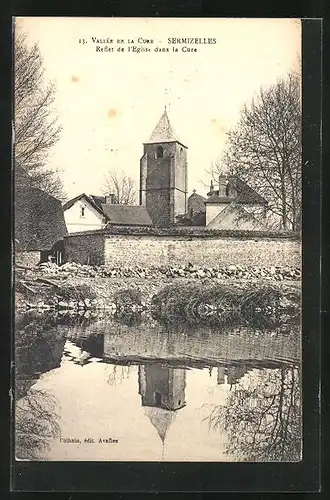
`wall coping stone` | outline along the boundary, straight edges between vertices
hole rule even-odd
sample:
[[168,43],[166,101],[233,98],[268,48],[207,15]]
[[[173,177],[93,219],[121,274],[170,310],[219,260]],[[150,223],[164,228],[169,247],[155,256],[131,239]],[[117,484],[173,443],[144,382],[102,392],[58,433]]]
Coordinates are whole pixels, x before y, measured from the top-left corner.
[[217,238],[221,237],[225,238],[248,239],[260,238],[261,239],[270,239],[301,240],[301,236],[299,232],[285,231],[277,231],[231,230],[226,230],[199,228],[192,228],[172,227],[168,228],[146,227],[112,226],[106,228],[95,230],[90,230],[73,233],[64,236],[65,239],[77,236],[102,235],[110,237],[118,235],[133,236],[144,236],[167,237],[179,236],[180,237],[194,237],[197,239],[202,239]]

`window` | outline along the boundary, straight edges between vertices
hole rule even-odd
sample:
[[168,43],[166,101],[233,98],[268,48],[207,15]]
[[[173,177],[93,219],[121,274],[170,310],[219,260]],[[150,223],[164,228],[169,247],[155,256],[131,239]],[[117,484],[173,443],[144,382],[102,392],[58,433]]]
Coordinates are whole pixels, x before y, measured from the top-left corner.
[[83,217],[85,216],[85,207],[81,206],[80,209],[80,216]]
[[156,157],[157,159],[162,158],[163,158],[163,155],[164,151],[162,146],[158,146],[156,149]]

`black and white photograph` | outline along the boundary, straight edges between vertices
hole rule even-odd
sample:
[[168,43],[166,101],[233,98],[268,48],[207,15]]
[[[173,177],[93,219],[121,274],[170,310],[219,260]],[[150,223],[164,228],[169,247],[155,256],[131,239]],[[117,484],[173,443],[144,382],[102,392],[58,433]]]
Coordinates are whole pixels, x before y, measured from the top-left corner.
[[104,18],[18,17],[14,19],[13,144],[14,211],[13,242],[14,306],[14,456],[17,461],[161,462],[300,462],[302,458],[302,341],[301,322],[302,242],[302,144],[301,23],[300,19],[226,18]]

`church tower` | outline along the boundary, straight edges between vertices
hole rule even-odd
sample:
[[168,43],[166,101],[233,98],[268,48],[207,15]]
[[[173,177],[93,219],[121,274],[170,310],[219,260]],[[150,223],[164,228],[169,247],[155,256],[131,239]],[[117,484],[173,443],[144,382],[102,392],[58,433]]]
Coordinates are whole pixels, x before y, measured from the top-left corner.
[[164,366],[158,363],[147,365],[139,365],[139,393],[141,396],[142,406],[161,408],[172,411],[178,410],[185,406],[186,370],[182,368],[175,368],[168,366]]
[[173,225],[177,220],[177,215],[185,215],[187,208],[187,147],[182,144],[177,138],[175,133],[172,128],[165,108],[164,112],[149,139],[144,145],[144,153],[140,161],[140,204],[146,207],[154,225],[160,227],[167,227]]

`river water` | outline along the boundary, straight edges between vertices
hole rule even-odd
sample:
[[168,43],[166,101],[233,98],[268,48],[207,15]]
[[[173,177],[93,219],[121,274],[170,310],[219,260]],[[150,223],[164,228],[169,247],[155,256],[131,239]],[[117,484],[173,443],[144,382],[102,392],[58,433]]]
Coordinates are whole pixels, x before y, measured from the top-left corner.
[[111,316],[38,313],[17,314],[16,322],[15,391],[16,412],[15,419],[16,458],[20,460],[171,461],[299,461],[301,457],[300,325],[260,330],[246,325],[220,327],[183,325],[169,327],[146,315],[138,315],[120,318]]

